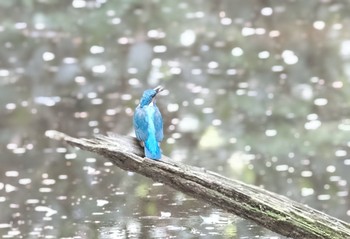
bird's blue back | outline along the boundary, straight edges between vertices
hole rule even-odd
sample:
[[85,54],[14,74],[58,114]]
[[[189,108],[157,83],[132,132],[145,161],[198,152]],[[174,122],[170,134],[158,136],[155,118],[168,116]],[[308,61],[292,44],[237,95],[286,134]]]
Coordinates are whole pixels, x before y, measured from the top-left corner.
[[161,114],[158,108],[155,103],[152,99],[156,93],[154,90],[146,90],[143,95],[141,99],[140,104],[135,110],[133,122],[137,139],[143,142],[144,145],[145,155],[148,158],[155,159],[157,160],[161,158],[161,150],[159,144],[163,138],[163,122]]

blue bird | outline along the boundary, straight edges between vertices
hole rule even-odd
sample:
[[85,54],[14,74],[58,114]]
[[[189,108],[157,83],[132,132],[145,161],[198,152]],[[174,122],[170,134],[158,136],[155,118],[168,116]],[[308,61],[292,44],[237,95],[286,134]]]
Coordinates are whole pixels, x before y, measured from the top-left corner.
[[133,121],[136,137],[141,143],[144,148],[145,156],[151,159],[158,160],[161,158],[161,154],[160,143],[163,139],[163,121],[161,113],[156,105],[155,98],[157,94],[163,90],[163,88],[159,86],[154,89],[145,90],[140,101],[140,103],[137,107],[134,114]]

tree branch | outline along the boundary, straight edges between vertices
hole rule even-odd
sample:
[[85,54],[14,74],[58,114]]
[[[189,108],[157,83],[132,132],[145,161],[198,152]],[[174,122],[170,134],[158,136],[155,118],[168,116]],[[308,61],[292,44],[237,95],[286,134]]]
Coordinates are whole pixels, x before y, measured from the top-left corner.
[[57,131],[50,130],[46,132],[47,137],[66,142],[71,145],[103,156],[122,169],[135,172],[167,185],[186,194],[246,219],[251,220],[260,225],[273,231],[285,236],[295,238],[325,238],[338,239],[350,238],[350,225],[347,223],[285,197],[252,185],[249,185],[239,181],[230,179],[210,171],[204,169],[183,164],[175,161],[163,155],[161,161],[157,161],[145,158],[143,158],[143,150],[139,145],[135,138],[117,135],[110,137],[100,135],[96,135],[94,139],[75,138]]

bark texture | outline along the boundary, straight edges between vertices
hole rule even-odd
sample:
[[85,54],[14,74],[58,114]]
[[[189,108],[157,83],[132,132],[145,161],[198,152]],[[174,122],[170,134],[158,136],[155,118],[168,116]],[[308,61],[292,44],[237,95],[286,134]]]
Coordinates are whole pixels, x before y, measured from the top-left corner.
[[136,139],[131,137],[118,135],[108,136],[96,135],[94,139],[75,138],[60,132],[59,131],[47,131],[47,136],[54,139],[64,141],[71,145],[103,156],[122,169],[135,172],[162,183],[193,197],[246,219],[251,220],[260,225],[282,235],[293,238],[307,238],[311,239],[315,238],[340,239],[350,238],[350,224],[330,216],[307,206],[291,200],[285,197],[252,185],[249,185],[239,181],[230,179],[213,172],[204,169],[183,164],[175,161],[163,155],[161,161],[157,161],[149,159],[143,157],[143,151]]

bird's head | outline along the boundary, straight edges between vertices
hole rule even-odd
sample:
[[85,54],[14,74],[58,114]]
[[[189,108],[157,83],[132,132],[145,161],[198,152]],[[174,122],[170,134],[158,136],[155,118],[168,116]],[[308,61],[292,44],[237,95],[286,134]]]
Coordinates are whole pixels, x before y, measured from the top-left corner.
[[164,88],[160,86],[157,87],[153,89],[151,89],[145,90],[143,94],[140,102],[140,106],[142,107],[148,105],[153,102],[155,98],[158,93],[164,90]]

